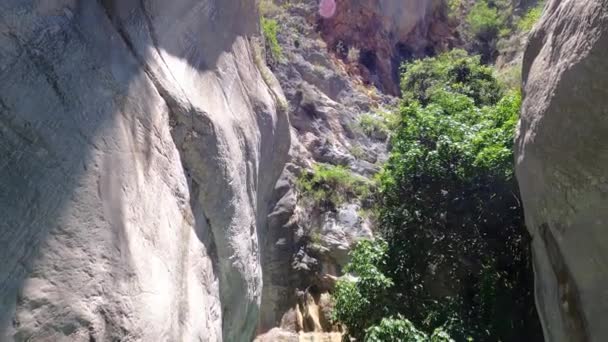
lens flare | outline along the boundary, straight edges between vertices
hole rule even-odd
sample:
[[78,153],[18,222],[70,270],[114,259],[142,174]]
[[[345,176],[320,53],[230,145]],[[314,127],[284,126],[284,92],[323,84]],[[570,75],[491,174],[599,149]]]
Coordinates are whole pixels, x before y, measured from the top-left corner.
[[319,7],[319,14],[324,18],[330,18],[334,16],[336,12],[336,4],[335,0],[321,0]]

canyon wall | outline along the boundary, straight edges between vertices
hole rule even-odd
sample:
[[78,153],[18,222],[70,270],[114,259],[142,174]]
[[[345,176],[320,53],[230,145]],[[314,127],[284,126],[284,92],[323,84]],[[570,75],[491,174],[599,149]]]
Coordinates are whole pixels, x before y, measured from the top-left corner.
[[608,123],[608,0],[552,0],[546,5],[544,16],[531,35],[524,57],[523,82],[524,101],[516,141],[516,170],[524,203],[527,226],[533,238],[536,301],[543,325],[546,341],[605,341],[608,335],[608,294],[605,289],[608,279]]
[[[0,341],[159,341],[250,341],[253,335],[280,326],[288,332],[270,330],[269,341],[277,334],[329,330],[327,293],[347,260],[346,254],[356,240],[371,236],[370,221],[359,213],[365,204],[353,198],[326,212],[313,208],[296,188],[297,179],[316,163],[340,165],[359,177],[372,177],[386,157],[386,136],[368,136],[357,129],[358,116],[394,104],[393,99],[372,91],[347,72],[348,65],[328,51],[359,49],[359,63],[368,69],[371,83],[396,94],[399,62],[449,47],[452,34],[442,19],[438,1],[338,0],[335,17],[318,18],[316,0],[296,2],[281,14],[279,38],[285,57],[275,65],[276,80],[251,37],[259,35],[257,1],[235,0],[97,0],[5,0],[0,3],[0,305]],[[524,105],[516,143],[517,172],[534,249],[537,301],[547,341],[602,341],[608,335],[605,284],[608,279],[608,236],[604,232],[608,218],[608,151],[604,137],[608,129],[608,1],[552,0],[529,42],[524,59]]]
[[286,160],[291,140],[283,95],[273,76],[254,54],[249,37],[258,33],[257,1],[236,0],[144,0],[54,1],[6,0],[0,3],[0,256],[0,341],[251,341],[257,321],[262,291],[261,241],[272,190]]

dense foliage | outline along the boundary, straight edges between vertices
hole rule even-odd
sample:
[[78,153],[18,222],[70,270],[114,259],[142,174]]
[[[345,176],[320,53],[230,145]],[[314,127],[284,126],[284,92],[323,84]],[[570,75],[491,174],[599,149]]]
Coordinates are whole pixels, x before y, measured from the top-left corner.
[[[385,318],[403,315],[422,331],[431,332],[437,327],[444,327],[457,342],[472,338],[476,341],[538,341],[541,337],[533,300],[529,245],[513,171],[512,143],[521,99],[518,92],[504,92],[489,68],[481,65],[478,57],[468,57],[463,51],[454,51],[444,55],[415,62],[405,66],[402,81],[401,123],[393,135],[391,157],[379,177],[381,202],[379,206],[380,228],[387,242],[377,253],[385,251],[381,257],[374,254],[372,280],[386,279],[379,283],[362,277],[355,283],[341,283],[338,289],[336,318],[345,323],[356,336]],[[369,284],[375,284],[372,297],[367,297]],[[367,303],[383,307],[373,312]],[[357,267],[370,266],[356,258]]]
[[419,330],[408,320],[401,318],[384,318],[378,325],[368,328],[366,332],[365,342],[386,342],[390,341],[417,342],[428,342],[428,336],[423,332]]
[[495,104],[503,95],[501,87],[494,77],[492,68],[480,64],[479,57],[470,57],[464,50],[454,50],[433,58],[418,60],[404,66],[401,84],[403,103],[408,104],[417,101],[422,107],[427,105],[432,101],[431,97],[440,91],[462,95],[474,100],[474,104],[478,106]]

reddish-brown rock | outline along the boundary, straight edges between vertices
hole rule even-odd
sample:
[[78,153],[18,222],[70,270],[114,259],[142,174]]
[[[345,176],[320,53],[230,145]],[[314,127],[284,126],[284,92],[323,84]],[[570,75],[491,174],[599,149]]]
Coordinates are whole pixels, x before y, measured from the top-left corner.
[[337,8],[333,17],[329,18],[319,17],[319,27],[325,39],[333,50],[342,57],[346,58],[349,54],[349,50],[354,49],[359,51],[358,61],[362,66],[363,74],[367,76],[369,82],[373,83],[389,93],[397,94],[399,90],[398,73],[400,64],[404,61],[416,56],[432,54],[437,50],[444,50],[448,45],[453,36],[452,31],[443,17],[441,2],[436,0],[336,0]]

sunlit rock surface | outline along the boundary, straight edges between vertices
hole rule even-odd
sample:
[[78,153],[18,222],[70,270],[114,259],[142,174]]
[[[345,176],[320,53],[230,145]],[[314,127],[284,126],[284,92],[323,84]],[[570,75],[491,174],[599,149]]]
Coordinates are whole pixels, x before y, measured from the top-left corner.
[[546,341],[606,341],[608,335],[608,226],[608,2],[604,0],[554,0],[547,3],[542,20],[531,35],[524,58],[524,103],[516,141],[517,173],[523,199],[527,226],[533,237],[533,246],[537,305],[543,325]]
[[256,1],[226,0],[144,0],[54,1],[6,0],[0,2],[0,254],[0,341],[251,341],[256,326],[262,290],[260,229],[266,224],[267,206],[274,184],[282,169],[289,149],[289,131],[286,113],[277,106],[283,95],[268,70],[263,78],[247,37],[259,31]]

